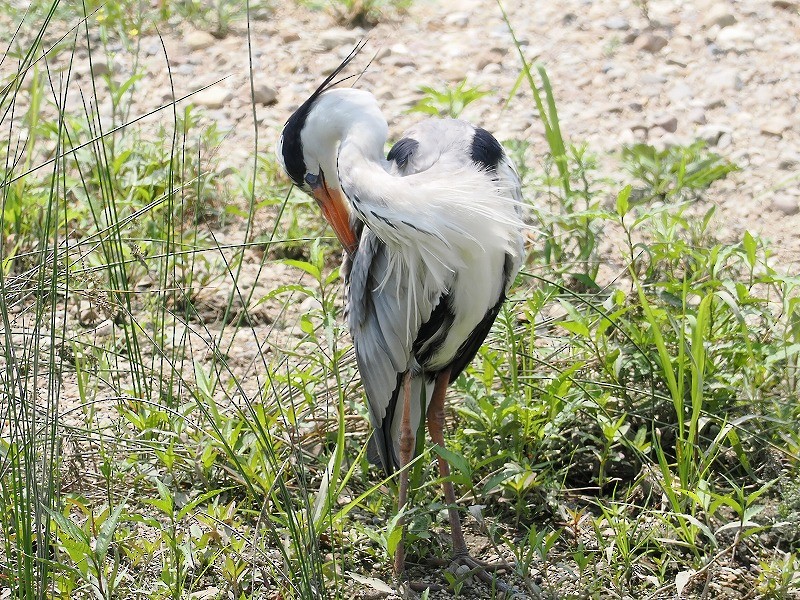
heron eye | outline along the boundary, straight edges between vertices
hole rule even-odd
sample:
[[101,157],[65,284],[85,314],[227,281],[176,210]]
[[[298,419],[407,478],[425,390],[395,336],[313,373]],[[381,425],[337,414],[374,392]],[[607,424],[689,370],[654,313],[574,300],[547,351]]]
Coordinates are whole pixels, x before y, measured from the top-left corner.
[[311,173],[307,173],[305,177],[305,181],[310,187],[315,188],[320,185],[320,177]]

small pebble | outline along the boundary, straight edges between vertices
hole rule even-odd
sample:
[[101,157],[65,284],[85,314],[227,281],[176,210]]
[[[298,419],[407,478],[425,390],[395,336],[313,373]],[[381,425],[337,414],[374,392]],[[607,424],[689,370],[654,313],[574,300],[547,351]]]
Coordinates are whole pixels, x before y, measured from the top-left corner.
[[676,117],[669,115],[662,115],[654,120],[653,125],[662,129],[668,132],[673,133],[677,130],[678,124],[678,120]]
[[734,68],[713,68],[711,72],[706,75],[705,80],[707,88],[714,90],[740,90],[745,86],[738,70]]
[[256,103],[264,105],[270,105],[276,103],[278,94],[276,89],[264,83],[259,83],[253,85],[253,99]]
[[782,156],[778,165],[779,170],[793,170],[800,167],[800,154],[793,154],[789,155]]
[[626,31],[630,28],[630,24],[628,20],[621,16],[613,16],[605,21],[604,25],[607,29],[617,31]]
[[470,16],[468,12],[455,12],[448,14],[445,18],[445,24],[453,26],[463,28],[468,25],[470,20]]
[[219,87],[212,87],[201,91],[190,97],[190,101],[195,105],[213,109],[218,109],[224,106],[232,96],[232,92],[227,89]]
[[648,33],[637,36],[634,46],[637,50],[645,51],[651,53],[656,53],[668,45],[668,39],[661,35]]
[[761,126],[760,130],[762,134],[774,137],[783,137],[784,132],[790,128],[791,124],[788,120],[779,118],[774,118]]
[[354,29],[336,28],[331,28],[323,31],[318,35],[317,40],[318,44],[323,51],[329,51],[341,46],[353,46],[361,40],[365,35],[365,30],[358,28]]
[[205,49],[215,45],[216,39],[211,34],[205,31],[196,30],[187,34],[184,41],[191,51],[196,51]]
[[112,71],[112,69],[108,62],[105,59],[98,56],[93,56],[91,67],[92,74],[95,76],[100,76],[110,74]]
[[701,108],[696,108],[691,110],[688,114],[688,120],[692,123],[699,124],[701,125],[706,124],[707,120],[705,111]]
[[751,49],[756,38],[756,36],[751,27],[745,24],[738,24],[733,26],[724,28],[720,30],[716,37],[716,43],[725,50],[733,50],[739,52],[743,52]]
[[778,211],[787,216],[791,216],[800,213],[800,201],[797,197],[787,196],[776,196],[772,203],[774,208]]
[[737,22],[737,18],[733,13],[729,4],[725,2],[719,2],[721,3],[714,4],[708,11],[703,21],[705,27],[709,28],[715,26],[722,28],[732,26]]
[[716,146],[724,134],[729,134],[730,130],[728,127],[716,124],[708,124],[698,129],[697,137],[705,142],[709,146]]

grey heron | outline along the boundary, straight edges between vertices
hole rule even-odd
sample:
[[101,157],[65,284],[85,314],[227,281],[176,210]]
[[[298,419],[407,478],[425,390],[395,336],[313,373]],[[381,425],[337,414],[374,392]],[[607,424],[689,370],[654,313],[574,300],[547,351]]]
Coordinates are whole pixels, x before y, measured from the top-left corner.
[[[404,468],[413,458],[416,432],[424,411],[431,440],[443,448],[444,404],[447,387],[473,359],[497,316],[523,260],[522,198],[518,173],[502,147],[489,132],[457,119],[427,119],[408,130],[384,157],[388,126],[372,93],[351,88],[335,87],[334,79],[358,51],[358,47],[287,120],[277,147],[278,159],[295,185],[314,197],[346,251],[342,270],[346,286],[346,314],[373,428],[373,455],[389,474],[399,468],[399,506],[402,511],[408,496],[408,471]],[[464,539],[447,461],[440,456],[438,464],[449,514],[454,560],[479,569],[479,563],[470,557]],[[395,553],[395,575],[402,575],[406,564],[402,540]]]

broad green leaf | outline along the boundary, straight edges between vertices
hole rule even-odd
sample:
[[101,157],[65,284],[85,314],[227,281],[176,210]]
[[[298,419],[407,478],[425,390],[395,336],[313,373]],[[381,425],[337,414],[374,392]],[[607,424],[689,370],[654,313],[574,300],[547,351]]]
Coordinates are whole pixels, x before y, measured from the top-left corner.
[[561,327],[572,333],[588,338],[590,337],[590,332],[587,326],[583,323],[578,322],[574,321],[561,321],[557,324]]
[[624,217],[627,213],[629,209],[629,200],[632,190],[632,186],[629,184],[618,193],[616,200],[616,209],[617,213],[620,217]]
[[394,556],[397,547],[402,538],[403,532],[403,528],[398,526],[392,529],[387,538],[387,549],[389,556]]
[[292,266],[301,270],[311,275],[314,279],[319,280],[321,274],[320,269],[316,266],[308,262],[299,260],[291,259],[285,259],[280,261],[287,265]]
[[745,250],[747,257],[748,262],[751,268],[755,267],[756,259],[756,253],[757,245],[755,240],[749,231],[745,231],[743,239],[743,246]]
[[109,517],[105,520],[98,533],[95,548],[95,552],[99,563],[104,561],[118,524],[124,507],[130,497],[130,493],[123,501],[118,503]]
[[227,488],[214,489],[206,492],[200,495],[182,507],[176,516],[177,520],[183,519],[190,511],[194,510],[197,506],[213,497],[231,489],[231,487],[225,487]]
[[437,445],[433,446],[433,451],[448,462],[449,465],[465,475],[471,475],[471,469],[467,460],[462,456],[446,448]]
[[68,517],[47,507],[49,513],[60,529],[72,539],[76,541],[84,544],[88,547],[90,543],[90,539],[89,535]]

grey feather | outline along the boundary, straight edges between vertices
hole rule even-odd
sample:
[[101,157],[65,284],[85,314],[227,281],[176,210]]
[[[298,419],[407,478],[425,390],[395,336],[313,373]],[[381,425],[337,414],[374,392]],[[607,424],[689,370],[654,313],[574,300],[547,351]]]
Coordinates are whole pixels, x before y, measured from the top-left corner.
[[472,125],[464,121],[456,119],[428,119],[413,126],[402,135],[403,139],[411,139],[417,141],[417,146],[411,154],[406,156],[400,165],[394,162],[393,167],[396,173],[404,176],[422,172],[430,168],[444,156],[457,157],[463,160],[469,160],[469,148],[475,129]]

